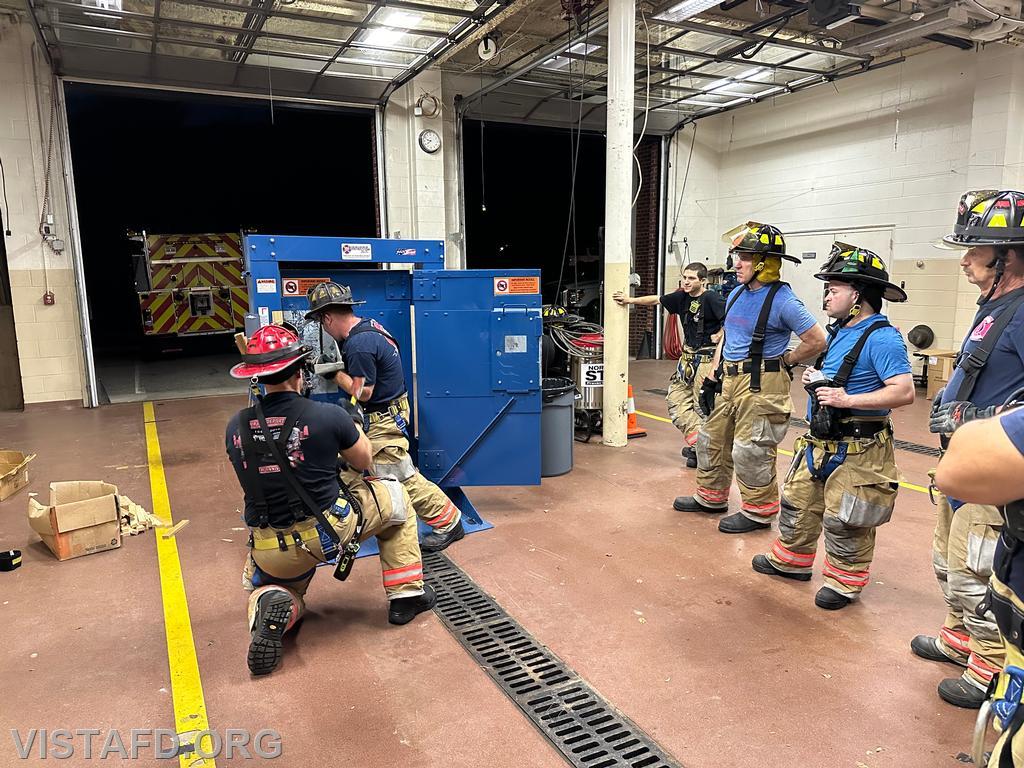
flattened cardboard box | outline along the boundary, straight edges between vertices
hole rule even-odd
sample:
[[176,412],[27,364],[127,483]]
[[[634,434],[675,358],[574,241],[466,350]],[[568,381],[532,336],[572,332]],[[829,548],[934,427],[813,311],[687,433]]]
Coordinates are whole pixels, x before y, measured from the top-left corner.
[[44,506],[30,497],[28,514],[30,524],[60,561],[120,547],[121,539],[116,486],[102,481],[72,481],[50,483],[50,506]]
[[0,450],[0,501],[5,500],[29,483],[27,465],[35,456],[12,450]]

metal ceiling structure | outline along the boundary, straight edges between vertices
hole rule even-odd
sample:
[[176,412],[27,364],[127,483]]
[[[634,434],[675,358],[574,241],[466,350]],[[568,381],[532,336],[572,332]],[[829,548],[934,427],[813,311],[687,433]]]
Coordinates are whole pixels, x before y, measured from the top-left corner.
[[105,79],[142,84],[260,94],[367,105],[385,103],[390,95],[499,13],[511,0],[478,3],[474,0],[312,0],[27,0],[34,25],[57,74],[70,78]]

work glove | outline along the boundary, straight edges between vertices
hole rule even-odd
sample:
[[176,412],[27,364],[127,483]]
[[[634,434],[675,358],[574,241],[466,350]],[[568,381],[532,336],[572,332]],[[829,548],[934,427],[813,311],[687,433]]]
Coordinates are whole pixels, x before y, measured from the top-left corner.
[[716,396],[722,389],[721,382],[709,378],[705,378],[702,384],[698,400],[698,406],[705,417],[710,417],[714,407]]
[[355,424],[365,432],[368,427],[365,413],[362,408],[357,402],[353,402],[352,398],[345,398],[340,401],[340,405],[350,416]]
[[929,428],[932,433],[950,434],[965,423],[970,421],[992,417],[996,414],[997,406],[979,407],[964,401],[952,401],[934,408],[930,416]]

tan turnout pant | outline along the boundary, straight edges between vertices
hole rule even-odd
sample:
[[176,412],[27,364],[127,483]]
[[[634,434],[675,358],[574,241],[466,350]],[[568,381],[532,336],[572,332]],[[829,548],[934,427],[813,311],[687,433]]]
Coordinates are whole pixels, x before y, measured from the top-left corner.
[[761,372],[761,392],[750,391],[750,374],[739,372],[731,376],[727,369],[747,362],[737,363],[727,362],[722,391],[717,397],[713,411],[699,431],[696,444],[698,462],[696,495],[702,505],[712,508],[725,509],[728,505],[729,492],[734,471],[742,498],[741,511],[743,515],[758,522],[770,522],[779,512],[779,492],[776,476],[777,447],[787,432],[792,408],[790,393],[791,379],[785,371]]
[[[385,593],[389,599],[423,595],[423,575],[415,515],[409,513],[412,506],[405,488],[396,480],[386,479],[364,481],[354,473],[345,473],[350,491],[362,509],[364,524],[360,541],[377,536]],[[243,588],[250,592],[248,607],[250,628],[254,619],[258,598],[268,590],[285,590],[293,599],[293,610],[289,628],[304,612],[304,596],[319,564],[325,559],[314,519],[306,519],[286,529],[251,528],[252,545],[243,570]],[[353,538],[357,520],[343,496],[327,515],[341,539],[340,550]],[[302,541],[301,547],[294,542],[296,534]]]
[[963,679],[984,690],[995,673],[1001,669],[1005,658],[1004,649],[993,615],[989,612],[983,617],[977,616],[976,609],[984,597],[992,572],[995,548],[1002,522],[998,509],[993,506],[965,504],[954,510],[945,495],[937,495],[938,517],[933,540],[933,566],[948,607],[947,615],[938,636],[946,654],[967,664]]
[[402,483],[408,493],[417,516],[438,533],[446,533],[456,526],[461,518],[461,512],[438,486],[425,478],[415,467],[409,454],[409,441],[396,422],[395,413],[400,414],[407,425],[411,424],[407,398],[403,397],[400,401],[404,407],[393,407],[390,411],[369,414],[370,420],[367,436],[371,442],[374,455],[372,469],[373,474],[379,477],[393,478]]
[[696,443],[699,429],[707,419],[697,406],[700,392],[704,379],[710,374],[713,351],[702,354],[692,350],[685,350],[680,358],[676,370],[671,377],[666,398],[668,414],[674,425],[682,433],[687,446],[692,446]]
[[806,434],[799,442],[793,463],[783,488],[779,521],[779,535],[767,556],[777,569],[793,573],[809,572],[813,565],[820,535],[824,529],[826,557],[822,569],[826,587],[849,598],[857,596],[867,584],[875,545],[876,528],[889,521],[894,508],[898,486],[898,476],[890,430],[870,439],[849,439],[842,441],[847,447],[847,458],[823,480],[816,478],[808,467],[807,457],[809,452],[816,472],[821,473],[823,463],[838,450],[839,443],[823,443]]

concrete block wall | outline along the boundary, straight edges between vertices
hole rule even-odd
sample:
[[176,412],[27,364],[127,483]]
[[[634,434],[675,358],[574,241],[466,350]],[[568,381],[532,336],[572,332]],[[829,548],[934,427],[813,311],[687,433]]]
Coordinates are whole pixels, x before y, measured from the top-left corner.
[[[13,235],[6,239],[12,289],[17,341],[25,403],[82,400],[84,379],[81,336],[75,283],[70,256],[70,232],[65,201],[63,166],[58,147],[51,178],[56,233],[66,244],[64,253],[55,256],[43,243],[38,230],[45,174],[45,142],[49,127],[50,74],[46,63],[37,55],[35,77],[32,66],[33,33],[22,14],[0,13],[0,156],[4,164],[10,209],[7,224]],[[53,292],[57,302],[51,306],[44,305],[42,296],[47,289]],[[42,131],[36,102],[37,91],[41,106]]]
[[[721,233],[750,219],[774,223],[786,233],[851,232],[868,226],[891,225],[894,279],[905,281],[911,301],[890,307],[890,315],[905,333],[918,322],[932,326],[938,347],[958,346],[973,317],[978,291],[963,278],[958,263],[960,252],[935,249],[932,243],[951,229],[959,196],[969,188],[1020,186],[1024,171],[1024,139],[1019,129],[1024,113],[1024,49],[991,44],[980,51],[933,50],[884,69],[779,98],[699,122],[697,147],[708,146],[694,157],[700,182],[694,183],[693,167],[682,204],[687,230],[700,233],[717,262],[725,259],[726,246],[718,240]],[[673,139],[672,156],[685,159],[693,130],[687,127]],[[666,255],[666,287],[670,287],[677,269],[673,255]],[[680,202],[670,193],[670,208]],[[683,173],[676,162],[672,177]]]

